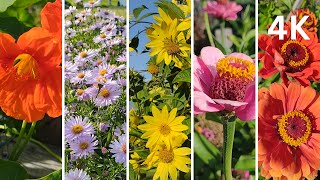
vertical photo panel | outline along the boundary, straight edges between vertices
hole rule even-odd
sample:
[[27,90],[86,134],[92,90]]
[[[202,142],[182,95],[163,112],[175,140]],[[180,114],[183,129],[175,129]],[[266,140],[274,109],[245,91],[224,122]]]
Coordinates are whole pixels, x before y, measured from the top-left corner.
[[62,175],[62,157],[61,153],[62,145],[62,74],[62,4],[60,0],[26,1],[14,0],[12,1],[2,1],[0,7],[0,121],[0,179],[36,179],[46,177],[57,179],[61,179]]
[[258,149],[259,179],[319,179],[320,159],[320,138],[319,134],[320,110],[319,86],[320,78],[319,74],[320,70],[320,55],[319,26],[318,21],[320,14],[320,2],[313,0],[298,0],[296,1],[259,1],[258,7],[259,13],[259,37],[258,41],[259,51],[259,95],[259,101],[258,105],[259,109],[258,118],[259,122],[258,143]]
[[255,112],[256,65],[255,42],[255,1],[235,1],[224,0],[210,1],[203,0],[194,2],[194,57],[193,61],[194,117],[194,179],[224,179],[228,180],[237,179],[255,179]]
[[126,122],[126,28],[126,0],[121,0],[103,1],[99,0],[79,1],[67,0],[65,6],[65,116],[65,162],[66,168],[65,180],[82,179],[126,179],[126,173],[127,141],[126,136],[127,127]]
[[130,32],[129,83],[130,97],[129,130],[130,134],[129,145],[130,152],[129,153],[129,180],[148,179],[170,179],[174,180],[181,179],[186,180],[191,179],[191,63],[191,0],[175,1],[177,0],[132,0],[129,5],[130,13],[130,21],[129,28]]

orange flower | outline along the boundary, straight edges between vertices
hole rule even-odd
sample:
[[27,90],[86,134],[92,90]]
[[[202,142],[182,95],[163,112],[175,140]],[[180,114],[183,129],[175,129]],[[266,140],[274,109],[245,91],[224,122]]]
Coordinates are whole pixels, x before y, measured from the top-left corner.
[[299,9],[293,12],[294,13],[292,14],[297,16],[297,22],[298,22],[305,16],[309,16],[307,20],[303,25],[302,27],[306,28],[307,29],[311,32],[317,32],[317,25],[318,21],[317,18],[313,12],[306,8],[307,9]]
[[284,84],[275,83],[270,85],[270,91],[265,88],[259,89],[259,111],[258,118],[259,122],[258,141],[258,162],[261,169],[261,175],[266,178],[283,179],[302,179],[306,178],[314,179],[320,166],[320,110],[320,98],[318,93],[310,87],[304,87],[295,82],[291,82],[287,88]]
[[46,113],[52,117],[57,117],[61,115],[62,107],[62,69],[60,65],[61,61],[61,51],[57,50],[59,46],[58,43],[53,35],[43,28],[35,27],[20,36],[16,44],[14,38],[8,34],[0,33],[0,106],[5,113],[13,118],[30,122],[36,121],[42,119]]
[[290,77],[298,81],[303,85],[306,86],[310,84],[310,81],[320,81],[320,44],[316,33],[310,32],[305,29],[304,30],[310,39],[311,40],[304,40],[301,35],[297,32],[297,39],[292,41],[291,36],[290,29],[291,25],[288,21],[285,25],[285,29],[288,33],[285,35],[284,40],[279,40],[279,36],[275,35],[269,36],[264,34],[260,35],[258,40],[259,48],[263,51],[259,53],[259,60],[262,61],[263,65],[259,72],[259,76],[265,79],[278,72],[280,72],[280,75],[285,84],[288,84],[289,78]]
[[[53,3],[48,2],[44,7],[41,12],[41,24],[43,28],[48,30],[49,32],[54,34],[58,41],[60,46],[59,45],[59,49],[62,49],[62,4],[60,0],[57,0]],[[60,58],[61,60],[63,59],[61,58]]]

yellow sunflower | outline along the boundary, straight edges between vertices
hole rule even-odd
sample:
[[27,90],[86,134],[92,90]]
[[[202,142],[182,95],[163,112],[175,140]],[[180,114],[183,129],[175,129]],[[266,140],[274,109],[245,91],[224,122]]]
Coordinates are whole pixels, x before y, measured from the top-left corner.
[[141,159],[141,157],[135,152],[129,156],[132,158],[130,158],[129,163],[132,165],[135,172],[139,172],[140,168],[140,164],[139,162]]
[[177,136],[181,136],[182,138],[187,139],[187,137],[182,131],[188,130],[188,126],[182,124],[182,123],[185,118],[185,116],[180,116],[176,117],[177,109],[177,108],[172,109],[170,113],[168,111],[166,106],[163,107],[162,111],[160,111],[157,107],[153,106],[152,107],[152,112],[153,116],[145,116],[143,117],[146,122],[146,124],[139,125],[138,128],[143,131],[147,131],[141,136],[141,138],[146,139],[148,139],[146,146],[147,148],[151,148],[155,147],[155,145],[159,144],[164,143],[169,150],[173,141],[173,138]]
[[176,180],[178,175],[178,171],[177,170],[187,173],[191,170],[190,169],[187,165],[191,163],[191,158],[187,156],[191,154],[191,149],[187,147],[182,147],[178,148],[177,146],[172,146],[168,151],[167,146],[163,144],[153,151],[147,158],[148,161],[149,159],[149,163],[155,163],[156,169],[156,171],[153,177],[153,180],[155,180],[159,178],[162,180],[167,180],[169,175],[170,176],[172,180]]
[[151,40],[145,46],[151,48],[150,56],[156,56],[157,54],[156,63],[158,64],[163,61],[168,65],[173,61],[176,67],[181,68],[184,66],[190,66],[190,44],[187,44],[186,39],[184,32],[179,30],[189,29],[190,23],[181,23],[183,24],[178,23],[178,19],[171,19],[170,16],[166,15],[162,9],[159,9],[160,18],[159,16],[154,17],[158,24],[152,24],[150,31],[152,32],[148,32],[147,37]]

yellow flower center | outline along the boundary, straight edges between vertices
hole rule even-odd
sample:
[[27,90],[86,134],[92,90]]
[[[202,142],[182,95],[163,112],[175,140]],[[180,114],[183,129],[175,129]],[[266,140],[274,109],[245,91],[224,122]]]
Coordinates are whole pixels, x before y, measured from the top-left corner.
[[297,110],[284,114],[279,120],[278,123],[278,130],[279,134],[284,142],[289,145],[295,147],[297,147],[306,142],[310,136],[312,128],[312,124],[309,118],[306,114],[301,111]]
[[314,13],[308,9],[303,9],[299,10],[300,12],[297,18],[297,22],[298,22],[305,16],[309,16],[307,20],[305,21],[303,25],[304,27],[308,28],[312,27],[314,23],[316,24],[315,22],[317,21]]
[[167,135],[171,132],[171,128],[166,124],[162,124],[160,127],[160,133],[163,135]]
[[174,159],[174,154],[172,150],[169,150],[169,151],[165,148],[159,151],[159,160],[164,163],[171,163]]
[[180,53],[180,48],[178,43],[174,42],[173,41],[169,39],[165,39],[164,41],[164,45],[166,49],[168,54],[171,55],[176,55]]
[[77,75],[79,79],[80,77],[81,79],[85,77],[85,74],[84,73],[80,73]]
[[159,68],[154,64],[150,64],[147,69],[150,74],[157,74],[159,72]]
[[18,55],[14,61],[14,66],[16,69],[17,75],[21,76],[25,75],[29,75],[34,78],[32,79],[37,79],[39,75],[38,68],[38,64],[37,62],[31,55],[27,54],[20,54],[19,57]]
[[97,77],[97,81],[99,82],[106,83],[107,81],[107,79],[102,77]]
[[98,66],[99,65],[102,64],[103,61],[100,59],[98,60],[97,61]]
[[89,3],[92,5],[95,3],[94,0],[90,0]]
[[110,93],[111,92],[107,89],[102,89],[100,93],[99,92],[100,96],[101,96],[105,98],[109,97]]
[[75,124],[72,129],[73,133],[78,134],[82,132],[83,130],[83,126],[79,124]]
[[104,70],[100,70],[99,73],[102,77],[103,76],[107,73],[107,70],[103,69]]
[[291,67],[295,69],[298,69],[303,67],[308,63],[309,59],[309,54],[307,49],[303,44],[298,41],[294,40],[290,40],[288,41],[282,45],[281,49],[281,53],[284,58],[286,63]]
[[82,142],[82,144],[81,142],[79,146],[80,148],[80,149],[84,150],[88,148],[89,144],[86,142]]
[[85,52],[81,52],[80,55],[81,58],[85,58],[89,55]]
[[100,38],[104,38],[102,39],[106,38],[106,35],[105,34],[100,34]]
[[77,90],[77,95],[80,96],[84,93],[84,90],[80,89]]
[[252,81],[255,74],[255,66],[251,61],[240,58],[234,57],[230,56],[232,57],[229,57],[223,58],[218,61],[216,65],[216,69],[220,77],[235,78],[244,78],[248,80]]

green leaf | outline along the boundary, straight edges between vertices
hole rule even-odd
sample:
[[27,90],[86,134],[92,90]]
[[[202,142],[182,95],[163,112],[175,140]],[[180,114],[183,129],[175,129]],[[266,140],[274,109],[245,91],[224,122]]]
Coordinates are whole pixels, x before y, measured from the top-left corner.
[[57,180],[62,179],[62,170],[60,169],[61,170],[57,170],[44,177],[38,178],[40,179],[34,179],[37,180]]
[[235,166],[235,169],[240,170],[245,170],[254,171],[255,169],[255,156],[253,155],[241,155],[238,161]]
[[0,20],[0,32],[3,32],[11,34],[13,37],[18,38],[22,33],[26,32],[29,28],[27,27],[16,19],[17,18],[11,17],[2,17]]
[[139,44],[139,37],[134,37],[131,41],[129,45],[129,47],[134,48],[132,49],[136,50]]
[[204,163],[208,164],[212,164],[215,165],[220,164],[221,156],[221,152],[210,142],[202,135],[201,136],[198,132],[194,132],[194,151]]
[[34,4],[39,2],[41,0],[15,0],[15,3],[12,5],[15,7],[21,8],[25,8],[29,7]]
[[0,158],[0,170],[1,178],[5,179],[16,180],[20,180],[27,179],[28,177],[27,171],[18,163],[17,162],[1,160]]
[[187,68],[189,69],[186,69],[178,73],[175,77],[173,81],[173,83],[180,82],[186,82],[191,83],[191,68]]
[[160,2],[155,3],[165,12],[172,18],[175,19],[173,18],[184,19],[185,17],[185,16],[183,12],[178,6],[171,2],[164,0],[160,0]]
[[129,178],[130,180],[134,180],[135,178],[135,173],[132,165],[130,163],[129,168]]
[[133,14],[136,20],[138,18],[140,14],[143,10],[148,9],[145,5],[141,5],[143,6],[133,9]]
[[9,6],[13,5],[16,0],[4,0],[6,1],[1,1],[0,6],[0,12],[2,12],[6,11],[6,10]]

